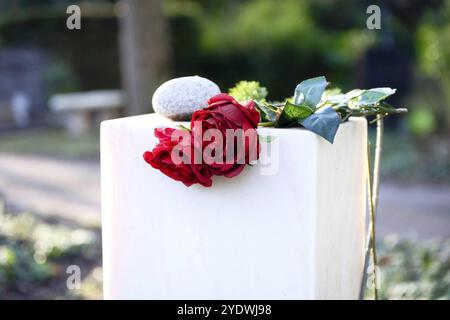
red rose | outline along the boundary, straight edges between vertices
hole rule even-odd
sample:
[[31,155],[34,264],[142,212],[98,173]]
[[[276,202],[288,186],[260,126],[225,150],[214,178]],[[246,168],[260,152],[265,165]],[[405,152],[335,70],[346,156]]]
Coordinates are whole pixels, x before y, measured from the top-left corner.
[[[208,166],[214,175],[222,175],[228,177],[233,177],[239,174],[247,164],[258,159],[260,150],[259,147],[258,137],[256,129],[260,119],[259,113],[256,109],[253,101],[248,102],[246,105],[242,105],[229,95],[222,93],[211,98],[208,102],[208,107],[194,112],[191,121],[191,128],[193,132],[195,142],[202,141],[202,146],[196,145],[196,149],[205,150],[211,141],[200,140],[195,138],[196,134],[203,135],[209,129],[217,129],[222,135],[223,139],[222,154],[213,154],[215,160],[209,162]],[[242,135],[233,136],[226,134],[237,133],[241,131]],[[207,160],[204,155],[203,153],[203,160]],[[217,161],[218,157],[221,161]]]
[[183,182],[187,186],[198,183],[208,187],[212,185],[211,177],[216,174],[228,177],[233,177],[241,173],[246,164],[250,164],[258,159],[260,150],[256,128],[259,122],[260,116],[252,100],[245,105],[241,105],[232,97],[226,94],[219,94],[209,99],[207,108],[194,112],[191,122],[191,131],[171,128],[155,129],[155,135],[159,140],[159,144],[150,152],[144,152],[144,160],[158,170],[175,180]]
[[[143,156],[145,161],[154,168],[159,170],[166,175],[177,181],[183,182],[187,186],[191,186],[192,184],[199,183],[207,187],[212,186],[211,173],[209,168],[202,164],[195,164],[192,160],[193,151],[192,136],[189,131],[185,130],[170,128],[159,129],[157,127],[154,131],[155,136],[159,139],[159,142],[153,150],[145,152]],[[179,157],[179,162],[172,152],[176,152]],[[173,139],[184,136],[188,139]],[[189,152],[182,152],[187,149]],[[186,149],[180,149],[182,147]]]

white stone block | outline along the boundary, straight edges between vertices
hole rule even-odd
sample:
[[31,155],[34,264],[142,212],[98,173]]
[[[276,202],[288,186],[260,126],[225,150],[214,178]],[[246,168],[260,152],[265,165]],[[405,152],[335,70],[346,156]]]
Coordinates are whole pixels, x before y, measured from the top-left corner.
[[363,268],[365,209],[365,171],[367,131],[365,119],[352,119],[340,126],[333,145],[316,135],[303,129],[259,129],[264,134],[277,136],[279,155],[277,173],[269,175],[261,175],[261,164],[246,168],[242,174],[232,179],[214,177],[211,189],[196,185],[188,187],[167,177],[144,162],[142,155],[146,150],[151,150],[158,141],[153,134],[153,128],[175,124],[155,114],[106,121],[102,123],[101,136],[103,253],[104,295],[105,299],[357,299]]

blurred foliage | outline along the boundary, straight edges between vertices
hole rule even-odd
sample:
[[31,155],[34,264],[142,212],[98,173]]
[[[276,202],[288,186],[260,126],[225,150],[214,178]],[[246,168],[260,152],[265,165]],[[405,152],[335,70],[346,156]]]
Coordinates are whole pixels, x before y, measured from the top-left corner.
[[408,123],[412,133],[417,136],[424,136],[433,133],[436,129],[436,124],[435,117],[433,113],[430,109],[424,108],[416,108],[412,110],[409,116]]
[[52,95],[58,93],[66,93],[79,91],[80,86],[79,81],[68,63],[60,60],[61,61],[55,61],[48,66],[44,75],[45,88],[47,89],[46,98],[48,98]]
[[0,152],[11,153],[44,155],[70,158],[75,159],[99,159],[99,136],[98,132],[94,132],[75,138],[69,136],[60,130],[52,129],[28,129],[30,130],[16,131],[0,134]]
[[450,0],[446,0],[441,10],[431,11],[427,13],[418,31],[417,42],[418,55],[419,55],[420,70],[434,79],[439,80],[435,90],[443,90],[445,94],[445,99],[438,102],[441,103],[440,110],[437,110],[439,116],[443,115],[444,122],[442,124],[445,129],[447,134],[450,134]]
[[[285,1],[262,0],[258,1],[233,1],[214,10],[201,6],[192,17],[191,23],[195,24],[201,39],[197,42],[199,59],[189,66],[194,70],[199,70],[205,75],[218,81],[221,88],[227,88],[243,78],[243,74],[247,78],[256,79],[270,88],[270,100],[282,100],[291,93],[293,87],[302,79],[323,74],[330,75],[331,82],[349,83],[348,72],[352,67],[355,60],[375,39],[375,35],[355,26],[335,31],[315,23],[312,1],[285,0]],[[175,37],[174,46],[178,41]]]
[[[96,266],[101,257],[100,239],[98,233],[91,230],[67,227],[43,222],[29,214],[23,213],[16,215],[5,213],[3,206],[0,202],[0,289],[0,299],[28,298],[41,299],[68,298],[100,298],[99,285],[95,285],[100,281],[99,270]],[[81,277],[86,276],[79,290],[69,290],[66,286],[67,273],[66,268],[70,265],[78,265],[81,269]],[[85,275],[85,270],[89,270]]]
[[380,299],[450,299],[450,239],[438,241],[438,240],[417,243],[403,240],[401,241],[394,237],[386,237],[378,246],[379,265],[381,272],[381,282]]
[[[414,140],[405,135],[401,135],[391,130],[386,130],[383,145],[381,171],[384,178],[393,179],[403,181],[416,181],[446,183],[450,183],[450,147],[446,137],[428,137],[428,144],[421,140]],[[371,141],[375,141],[375,134],[371,131]]]
[[408,96],[405,103],[409,110],[409,115],[407,120],[408,128],[413,136],[417,138],[424,138],[431,137],[437,133],[441,133],[441,135],[445,135],[446,119],[446,101],[445,93],[439,81],[425,76],[417,76],[413,86],[413,90]]

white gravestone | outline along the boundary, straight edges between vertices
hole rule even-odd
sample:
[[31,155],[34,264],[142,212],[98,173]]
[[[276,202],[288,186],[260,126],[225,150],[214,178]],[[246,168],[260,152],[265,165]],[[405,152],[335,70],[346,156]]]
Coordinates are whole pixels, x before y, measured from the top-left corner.
[[278,169],[268,175],[262,175],[261,164],[246,168],[242,174],[232,179],[214,176],[212,188],[206,188],[199,185],[188,187],[167,177],[144,162],[141,154],[154,147],[157,141],[153,134],[154,127],[171,126],[177,124],[158,115],[154,114],[106,121],[102,123],[101,134],[102,206],[104,289],[104,298],[109,299],[357,299],[363,270],[365,226],[365,172],[367,130],[365,119],[352,119],[340,126],[333,146],[317,135],[302,129],[258,129],[262,135],[277,135]]

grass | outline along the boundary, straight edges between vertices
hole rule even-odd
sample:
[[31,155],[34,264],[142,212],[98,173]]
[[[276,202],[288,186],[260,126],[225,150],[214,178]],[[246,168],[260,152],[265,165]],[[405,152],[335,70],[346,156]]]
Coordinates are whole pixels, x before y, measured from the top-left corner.
[[64,131],[55,129],[28,129],[21,131],[16,131],[1,133],[0,138],[0,153],[30,154],[60,157],[76,159],[99,159],[99,134],[94,132],[78,137],[69,137]]

